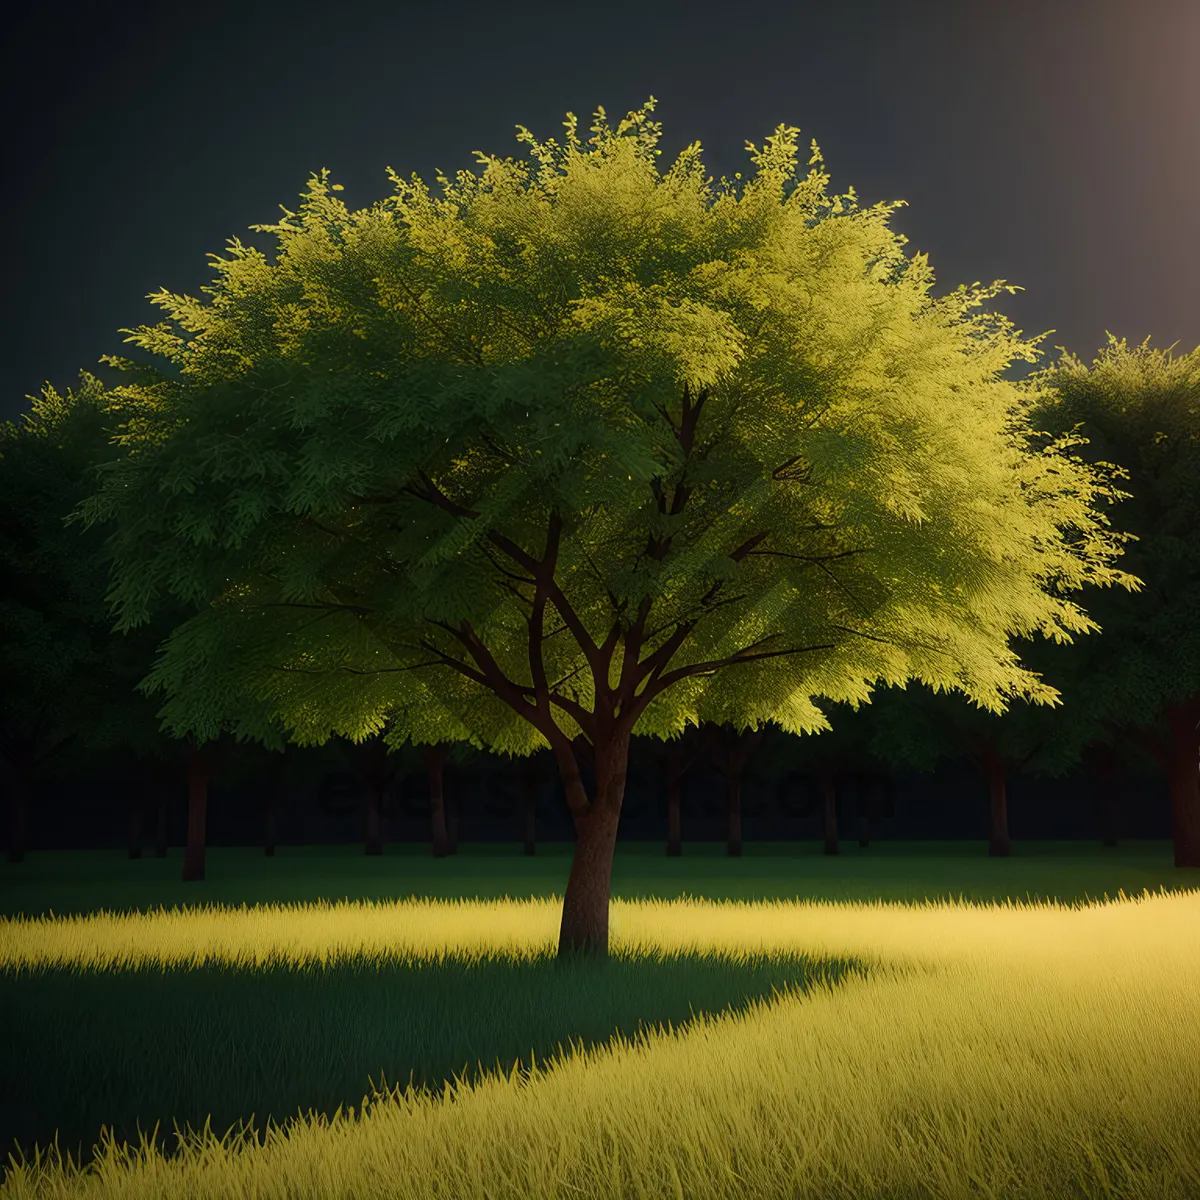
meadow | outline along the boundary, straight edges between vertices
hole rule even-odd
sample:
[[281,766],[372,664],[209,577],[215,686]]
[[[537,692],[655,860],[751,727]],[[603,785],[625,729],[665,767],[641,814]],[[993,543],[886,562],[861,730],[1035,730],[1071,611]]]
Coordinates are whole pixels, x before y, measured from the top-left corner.
[[205,882],[181,884],[179,854],[130,862],[121,851],[39,853],[0,874],[0,1062],[0,1132],[11,1155],[0,1197],[430,1197],[857,1197],[1164,1197],[1200,1197],[1200,872],[1174,869],[1169,842],[1014,843],[1011,859],[989,859],[983,843],[876,843],[828,858],[815,843],[748,844],[739,860],[718,844],[689,844],[672,860],[658,843],[618,843],[607,962],[555,960],[561,898],[572,846],[548,844],[526,858],[519,847],[463,844],[452,858],[433,860],[427,846],[389,845],[383,858],[367,858],[358,846],[281,847],[273,860],[247,848],[209,848]]

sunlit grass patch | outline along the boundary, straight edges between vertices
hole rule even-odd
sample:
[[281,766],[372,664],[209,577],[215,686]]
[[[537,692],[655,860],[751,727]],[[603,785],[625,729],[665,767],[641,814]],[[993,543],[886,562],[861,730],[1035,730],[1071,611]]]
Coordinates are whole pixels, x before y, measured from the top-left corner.
[[[657,963],[701,957],[746,965],[770,956],[858,961],[864,969],[752,998],[737,1011],[699,1013],[683,1027],[667,1024],[587,1047],[577,1043],[523,1071],[489,1073],[440,1093],[387,1087],[330,1121],[318,1116],[250,1135],[193,1140],[171,1158],[113,1147],[83,1176],[44,1165],[11,1170],[4,1196],[94,1195],[423,1196],[940,1196],[1196,1196],[1200,1185],[1200,894],[1144,895],[1086,907],[613,901],[612,961],[586,970],[586,990],[629,986]],[[544,963],[557,935],[556,900],[477,904],[431,902],[195,910],[7,924],[2,943],[6,965],[171,963],[319,964],[389,958],[402,962]]]

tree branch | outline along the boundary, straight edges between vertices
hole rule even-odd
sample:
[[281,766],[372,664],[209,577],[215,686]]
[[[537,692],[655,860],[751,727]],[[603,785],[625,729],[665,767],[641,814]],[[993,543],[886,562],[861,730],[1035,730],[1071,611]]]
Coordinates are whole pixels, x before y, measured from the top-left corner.
[[782,557],[810,563],[820,563],[832,561],[854,555],[868,552],[875,548],[862,548],[821,556],[807,556],[787,553],[782,551],[758,550],[749,551],[748,555],[759,556],[769,556]]
[[[837,648],[836,642],[814,646],[796,647],[784,650],[750,654],[740,651],[725,659],[689,665],[652,679],[642,693],[636,697],[629,713],[635,721],[651,700],[680,679],[701,675],[710,675],[720,669],[740,663],[825,649]],[[749,650],[783,635],[776,633],[760,639],[744,649]]]

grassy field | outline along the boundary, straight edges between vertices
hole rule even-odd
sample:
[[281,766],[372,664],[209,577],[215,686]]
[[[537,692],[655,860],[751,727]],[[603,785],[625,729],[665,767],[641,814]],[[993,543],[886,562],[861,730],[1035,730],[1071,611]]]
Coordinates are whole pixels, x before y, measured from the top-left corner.
[[[1169,843],[1015,843],[1011,859],[990,859],[982,843],[877,843],[827,858],[818,844],[748,844],[743,859],[728,859],[721,844],[690,844],[673,860],[659,843],[618,845],[608,963],[559,963],[552,957],[571,846],[545,845],[530,859],[517,847],[464,844],[454,857],[434,861],[427,846],[394,846],[373,860],[356,847],[281,847],[274,860],[248,849],[210,849],[204,883],[180,884],[180,853],[130,862],[120,851],[39,854],[0,869],[0,1019],[13,1036],[0,1051],[0,1130],[7,1146],[43,1147],[37,1167],[11,1162],[0,1196],[172,1196],[787,1197],[1198,1197],[1200,1177],[1200,872],[1174,869]],[[56,1133],[72,1164],[44,1155]],[[92,1152],[104,1122],[116,1137]]]

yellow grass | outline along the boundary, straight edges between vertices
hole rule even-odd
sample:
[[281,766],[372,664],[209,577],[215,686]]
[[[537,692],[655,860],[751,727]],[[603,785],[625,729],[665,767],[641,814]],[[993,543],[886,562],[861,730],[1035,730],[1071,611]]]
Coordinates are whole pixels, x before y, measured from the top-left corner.
[[[821,1197],[1180,1197],[1200,1197],[1200,892],[1181,892],[1073,908],[613,901],[611,927],[615,955],[698,950],[730,956],[775,951],[854,956],[872,963],[871,973],[673,1030],[565,1057],[525,1079],[494,1076],[438,1097],[399,1093],[332,1120],[299,1121],[263,1139],[200,1144],[174,1159],[111,1148],[82,1178],[55,1165],[12,1170],[0,1196],[176,1197],[514,1197]],[[552,901],[362,903],[7,921],[0,925],[0,962],[116,962],[146,957],[180,961],[211,955],[245,963],[277,956],[314,961],[346,953],[432,957],[447,953],[545,955],[556,943],[560,905]]]

